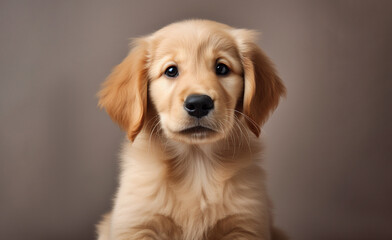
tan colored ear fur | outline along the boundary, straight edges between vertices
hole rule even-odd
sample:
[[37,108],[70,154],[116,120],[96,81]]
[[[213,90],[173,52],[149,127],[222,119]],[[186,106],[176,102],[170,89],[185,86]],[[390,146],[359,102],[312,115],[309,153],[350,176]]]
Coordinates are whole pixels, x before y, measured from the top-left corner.
[[269,115],[278,105],[280,97],[285,95],[286,90],[275,69],[274,65],[261,49],[255,44],[255,32],[243,29],[234,29],[234,35],[237,41],[240,54],[243,66],[244,76],[244,88],[243,109],[243,113],[248,117],[247,122],[249,129],[258,137],[261,131],[260,126],[265,123]]
[[147,102],[147,86],[146,51],[146,44],[143,40],[138,40],[135,47],[130,52],[126,58],[118,65],[116,66],[103,84],[101,90],[98,94],[99,100],[99,106],[106,109],[107,112],[116,123],[127,132],[128,138],[133,141],[142,128],[144,123],[144,119],[146,114]]

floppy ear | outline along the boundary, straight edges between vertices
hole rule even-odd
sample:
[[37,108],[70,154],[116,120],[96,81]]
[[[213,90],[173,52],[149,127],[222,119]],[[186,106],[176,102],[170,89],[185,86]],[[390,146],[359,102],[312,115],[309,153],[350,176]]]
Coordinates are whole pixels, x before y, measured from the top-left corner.
[[142,40],[137,40],[133,48],[125,59],[120,64],[116,66],[103,84],[101,89],[98,94],[99,100],[99,106],[106,109],[107,112],[114,121],[118,123],[120,127],[126,131],[129,139],[133,141],[142,128],[144,123],[144,119],[146,114],[147,102],[147,69],[146,65],[147,57],[147,43]]
[[259,136],[261,131],[260,127],[267,119],[270,114],[278,105],[280,97],[285,95],[286,90],[274,67],[274,65],[261,49],[255,43],[255,37],[256,33],[252,31],[243,29],[237,29],[232,32],[236,40],[243,67],[244,83],[243,112],[247,117],[246,121],[249,128],[257,137]]

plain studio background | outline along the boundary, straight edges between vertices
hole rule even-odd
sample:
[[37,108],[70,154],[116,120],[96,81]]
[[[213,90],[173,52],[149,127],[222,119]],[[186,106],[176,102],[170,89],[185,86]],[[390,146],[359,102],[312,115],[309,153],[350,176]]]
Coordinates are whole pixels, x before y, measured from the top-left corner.
[[97,108],[96,92],[114,65],[118,64],[127,54],[129,38],[148,34],[171,22],[189,18],[205,18],[223,22],[236,27],[255,29],[262,32],[261,46],[274,61],[288,89],[288,97],[281,104],[264,128],[263,137],[266,143],[265,162],[269,178],[269,191],[274,201],[277,225],[286,230],[293,239],[373,240],[392,239],[392,110],[390,97],[392,88],[392,1],[211,1],[13,1],[0,1],[0,239],[59,240],[90,240],[94,238],[94,227],[101,215],[111,209],[111,200],[117,184],[118,162],[117,156],[123,134],[104,112]]

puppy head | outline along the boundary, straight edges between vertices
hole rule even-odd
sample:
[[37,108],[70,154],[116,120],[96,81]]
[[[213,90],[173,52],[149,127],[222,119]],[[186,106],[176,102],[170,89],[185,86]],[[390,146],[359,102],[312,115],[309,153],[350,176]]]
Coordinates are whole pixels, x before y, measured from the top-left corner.
[[236,121],[243,118],[249,128],[258,137],[260,133],[260,127],[265,121],[272,110],[277,106],[280,96],[286,91],[270,61],[254,42],[254,33],[248,30],[234,29],[226,25],[206,20],[192,20],[172,24],[143,39],[138,40],[128,56],[116,67],[108,78],[99,94],[100,99],[99,103],[120,126],[127,131],[129,138],[132,142],[145,124],[149,122],[148,111],[154,111],[159,117],[159,124],[165,137],[178,141],[193,144],[206,143],[216,141],[225,137],[231,132]]

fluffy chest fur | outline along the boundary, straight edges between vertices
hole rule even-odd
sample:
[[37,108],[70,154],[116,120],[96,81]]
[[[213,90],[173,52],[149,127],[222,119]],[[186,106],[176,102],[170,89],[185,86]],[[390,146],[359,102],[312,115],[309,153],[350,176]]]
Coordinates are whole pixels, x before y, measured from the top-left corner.
[[[238,148],[229,155],[225,152],[226,158],[222,157],[225,150],[224,144],[207,146],[203,148],[197,147],[173,145],[167,143],[163,145],[150,139],[148,135],[142,134],[132,145],[128,142],[124,145],[122,156],[123,171],[120,178],[120,185],[113,214],[119,222],[113,225],[122,229],[139,224],[158,214],[169,217],[182,231],[183,239],[201,239],[216,222],[226,216],[238,213],[254,213],[268,206],[261,206],[260,198],[265,198],[262,182],[263,173],[256,163],[251,161],[249,153],[245,149]],[[144,150],[149,145],[148,151]]]

